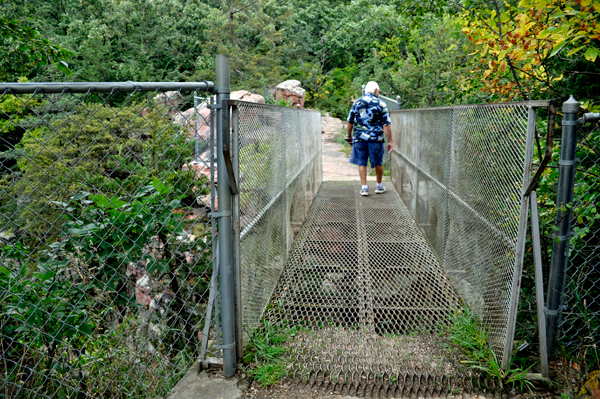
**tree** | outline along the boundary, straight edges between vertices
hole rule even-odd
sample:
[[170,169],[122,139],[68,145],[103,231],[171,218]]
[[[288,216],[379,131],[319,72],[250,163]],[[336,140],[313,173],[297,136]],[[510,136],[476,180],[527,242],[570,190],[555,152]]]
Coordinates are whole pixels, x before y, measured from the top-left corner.
[[464,25],[463,31],[477,47],[472,54],[477,65],[473,71],[483,82],[482,90],[489,94],[494,100],[524,99],[546,97],[564,97],[568,94],[563,88],[572,86],[569,81],[579,80],[581,74],[590,82],[600,74],[600,66],[597,61],[600,57],[600,1],[578,0],[574,2],[563,0],[521,0],[518,5],[502,4],[494,0],[490,8],[483,3],[478,3],[472,8],[465,8],[461,17]]
[[461,80],[467,72],[469,43],[460,32],[460,27],[457,22],[449,18],[438,19],[430,14],[421,25],[412,29],[407,38],[395,36],[377,44],[376,56],[373,62],[377,78],[390,91],[401,96],[404,107],[428,107],[472,100],[473,96],[468,96]]
[[40,36],[39,32],[30,26],[28,22],[15,18],[10,17],[10,6],[6,4],[8,0],[2,0],[0,7],[1,12],[0,19],[0,81],[16,81],[18,77],[30,75],[34,68],[49,64],[54,64],[63,72],[70,76],[71,72],[66,60],[73,54]]

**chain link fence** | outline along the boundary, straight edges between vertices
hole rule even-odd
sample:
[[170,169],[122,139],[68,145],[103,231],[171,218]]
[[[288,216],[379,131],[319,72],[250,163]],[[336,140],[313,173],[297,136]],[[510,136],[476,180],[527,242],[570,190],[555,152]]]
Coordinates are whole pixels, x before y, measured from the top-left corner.
[[240,183],[239,206],[239,262],[241,293],[241,323],[245,332],[242,337],[242,348],[246,346],[249,335],[258,325],[272,296],[280,276],[287,264],[294,239],[302,226],[322,181],[321,140],[321,114],[315,111],[239,102],[237,106],[239,130],[239,179]]
[[600,123],[583,126],[579,129],[577,145],[574,194],[572,206],[571,236],[563,288],[562,318],[559,323],[559,340],[569,353],[582,361],[587,361],[592,368],[600,366],[600,349],[597,344],[600,340],[600,216],[599,210],[600,186]]
[[[79,86],[72,84],[27,84],[2,90],[0,100],[0,265],[1,392],[4,397],[147,397],[164,396],[199,357],[213,263],[211,224],[211,163],[210,143],[212,136],[210,110],[201,99],[195,116],[194,96],[201,96],[213,84],[162,84],[102,83]],[[169,86],[188,90],[164,91]]]
[[527,133],[532,122],[528,103],[477,105],[396,111],[391,113],[394,150],[392,154],[392,171],[391,180],[415,220],[424,233],[445,273],[467,306],[481,318],[484,328],[489,331],[488,341],[501,360],[509,334],[511,296],[518,285],[515,281],[515,271],[520,267],[517,249],[524,236],[518,233],[524,225],[522,214],[522,193],[531,176],[531,160],[532,134]]

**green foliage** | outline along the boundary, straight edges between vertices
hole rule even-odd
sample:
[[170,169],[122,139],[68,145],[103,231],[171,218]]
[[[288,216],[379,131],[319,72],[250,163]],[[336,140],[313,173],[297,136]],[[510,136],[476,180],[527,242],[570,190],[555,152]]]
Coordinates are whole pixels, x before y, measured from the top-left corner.
[[[155,178],[150,185],[142,187],[127,203],[115,197],[109,198],[102,195],[91,196],[91,201],[85,199],[91,195],[86,192],[75,195],[71,203],[54,202],[64,212],[68,220],[65,224],[65,230],[70,239],[64,241],[64,253],[78,253],[78,261],[93,269],[97,269],[94,279],[113,290],[117,288],[114,279],[119,280],[124,271],[124,266],[131,262],[147,261],[146,269],[151,273],[157,270],[162,273],[170,272],[174,254],[168,250],[177,236],[183,234],[183,223],[181,215],[173,211],[181,206],[181,201],[177,199],[169,200],[170,189]],[[154,237],[158,237],[165,247],[165,254],[159,258],[144,253],[144,248],[150,244]]]
[[[102,392],[106,390],[120,394],[130,390],[143,396],[155,390],[164,395],[177,380],[178,373],[170,370],[174,363],[182,365],[184,374],[195,357],[197,342],[190,343],[188,326],[181,327],[181,321],[194,325],[202,317],[196,302],[189,302],[194,295],[206,292],[209,283],[211,254],[206,251],[201,237],[189,240],[183,240],[185,222],[181,213],[181,192],[165,185],[155,178],[150,185],[144,186],[126,202],[115,197],[110,198],[85,192],[74,195],[69,202],[53,202],[61,210],[66,221],[60,237],[37,255],[38,261],[24,244],[5,245],[0,254],[6,265],[0,265],[0,323],[3,337],[20,337],[6,343],[9,380],[16,381],[23,365],[43,364],[44,374],[31,378],[24,386],[31,387],[42,384],[39,392],[59,392],[66,394],[72,389],[88,392]],[[132,264],[145,264],[148,275],[173,293],[174,299],[170,305],[172,315],[161,320],[163,331],[158,335],[140,336],[139,325],[145,318],[139,314],[140,307],[128,292],[127,269]],[[139,341],[135,363],[127,346],[123,344],[123,336]],[[140,385],[138,380],[123,377],[130,373],[146,380],[147,386]],[[181,253],[186,250],[196,254],[191,262]],[[167,373],[172,379],[155,379],[156,373]],[[91,369],[100,374],[93,381],[88,379]],[[141,368],[136,365],[141,358],[149,366]],[[127,318],[117,325],[109,321],[123,317]],[[154,349],[165,353],[159,356],[153,354]],[[150,345],[153,351],[144,350]]]
[[467,66],[469,45],[466,39],[460,32],[460,26],[452,19],[448,17],[437,19],[430,15],[428,19],[418,28],[414,28],[405,36],[393,36],[380,42],[376,43],[376,56],[372,62],[375,73],[384,91],[388,87],[402,98],[403,108],[429,107],[461,103],[478,100],[469,95],[469,88],[460,83],[460,79],[468,73]]
[[66,75],[72,75],[66,60],[74,54],[54,44],[40,36],[39,32],[28,23],[15,16],[11,16],[11,6],[7,0],[1,0],[0,6],[0,81],[16,81],[18,77],[30,74],[34,68],[49,64],[53,64]]
[[[0,286],[3,292],[2,311],[3,318],[10,314],[12,320],[11,324],[3,320],[3,336],[14,336],[18,335],[25,341],[31,342],[38,348],[44,345],[55,345],[65,338],[71,338],[78,333],[91,334],[90,320],[84,311],[90,307],[91,302],[86,296],[86,292],[61,275],[65,264],[46,260],[38,263],[37,270],[30,275],[28,271],[27,262],[15,268],[9,269],[4,266],[0,266]],[[27,258],[28,248],[18,242],[12,246],[8,244],[1,249],[3,257],[21,260]],[[53,248],[43,254],[44,258],[51,260]]]
[[58,116],[56,120],[44,123],[32,122],[36,127],[28,131],[10,155],[17,160],[17,174],[6,174],[0,182],[6,194],[1,205],[4,214],[16,225],[24,227],[30,238],[28,244],[33,247],[33,241],[52,242],[58,234],[61,224],[59,219],[63,211],[52,205],[53,201],[63,201],[78,192],[85,191],[110,198],[116,196],[128,201],[140,188],[149,184],[151,178],[155,177],[181,191],[182,195],[181,201],[188,205],[193,204],[197,195],[207,194],[206,180],[196,179],[195,172],[182,170],[183,164],[192,158],[192,147],[182,133],[157,111],[153,111],[146,117],[141,116],[136,105],[114,108],[106,105],[82,104],[75,108],[68,117]]
[[468,364],[470,368],[484,373],[486,377],[491,379],[498,383],[503,390],[510,388],[517,388],[521,390],[526,387],[530,388],[534,386],[526,377],[527,370],[512,367],[512,360],[510,363],[507,370],[503,369],[495,353],[488,344],[487,340],[488,334],[482,327],[478,319],[467,308],[453,313],[451,317],[451,323],[447,328],[446,333],[451,342],[456,345],[463,357],[462,363]]
[[244,370],[262,387],[269,387],[279,382],[287,374],[286,369],[286,362],[283,356],[287,354],[285,343],[296,335],[297,327],[290,327],[283,323],[273,323],[263,319],[260,326],[255,329],[249,336],[249,342],[244,355],[243,360],[246,365],[251,364]]
[[319,84],[318,90],[309,98],[313,100],[316,107],[322,109],[327,109],[335,117],[345,120],[347,117],[352,105],[353,94],[356,93],[353,86],[353,81],[357,74],[357,67],[352,65],[342,68],[335,68],[316,82]]

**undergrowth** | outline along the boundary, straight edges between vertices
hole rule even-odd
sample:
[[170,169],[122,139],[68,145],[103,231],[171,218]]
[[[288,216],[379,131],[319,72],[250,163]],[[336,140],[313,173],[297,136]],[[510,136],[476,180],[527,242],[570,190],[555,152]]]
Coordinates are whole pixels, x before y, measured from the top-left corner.
[[286,376],[286,367],[285,356],[287,352],[285,345],[288,340],[296,335],[297,331],[297,327],[290,327],[283,323],[274,323],[263,320],[259,326],[251,333],[249,333],[249,342],[246,348],[243,359],[244,364],[248,366],[243,369],[259,386],[264,388],[277,384],[282,378]]
[[489,379],[498,384],[503,391],[507,393],[513,388],[521,391],[525,388],[531,390],[534,386],[532,382],[528,380],[526,375],[531,367],[524,369],[517,367],[513,367],[512,358],[506,370],[504,370],[499,360],[487,341],[488,333],[481,325],[478,319],[467,308],[453,313],[451,317],[451,322],[446,331],[448,337],[451,341],[461,351],[461,363],[467,364],[474,371],[482,373],[484,377]]

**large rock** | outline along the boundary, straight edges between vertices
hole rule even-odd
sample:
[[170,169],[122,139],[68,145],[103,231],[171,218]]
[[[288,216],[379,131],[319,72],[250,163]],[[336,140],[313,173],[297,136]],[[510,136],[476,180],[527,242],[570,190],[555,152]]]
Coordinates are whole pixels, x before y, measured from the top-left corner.
[[176,91],[168,91],[166,92],[157,94],[154,98],[154,102],[160,113],[163,114],[166,112],[169,116],[171,116],[178,112],[180,105],[183,103],[184,99],[180,92]]
[[301,86],[301,82],[297,80],[288,80],[277,85],[275,93],[275,98],[279,99],[283,99],[295,106],[299,104],[301,108],[304,108],[304,104],[306,96],[306,91]]
[[176,113],[172,118],[172,122],[182,127],[186,131],[190,138],[195,138],[195,132],[196,126],[198,131],[198,138],[206,142],[209,140],[210,132],[210,109],[205,106],[198,109],[199,116],[197,126],[194,117],[194,108],[191,108],[183,112]]
[[575,399],[600,399],[600,370],[596,370],[591,373],[587,376],[587,380],[579,393]]
[[230,94],[230,98],[234,100],[239,100],[256,103],[261,104],[265,104],[265,100],[264,97],[258,94],[254,94],[246,90],[239,90],[231,93]]

